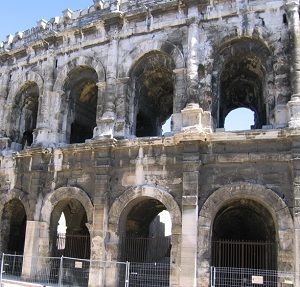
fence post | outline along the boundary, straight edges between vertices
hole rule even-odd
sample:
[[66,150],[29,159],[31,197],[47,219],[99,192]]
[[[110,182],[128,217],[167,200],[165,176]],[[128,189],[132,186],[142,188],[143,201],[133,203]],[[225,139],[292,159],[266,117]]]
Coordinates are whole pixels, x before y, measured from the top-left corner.
[[215,282],[216,272],[216,268],[213,266],[211,266],[211,281],[210,279],[211,283],[210,286],[213,287],[215,287]]
[[62,286],[63,271],[63,256],[61,256],[60,261],[59,275],[58,286]]
[[4,259],[4,253],[2,253],[1,263],[1,267],[0,282],[0,286],[2,286],[2,279],[3,273]]
[[126,265],[125,280],[125,287],[129,287],[129,281],[130,267],[130,262],[126,261]]

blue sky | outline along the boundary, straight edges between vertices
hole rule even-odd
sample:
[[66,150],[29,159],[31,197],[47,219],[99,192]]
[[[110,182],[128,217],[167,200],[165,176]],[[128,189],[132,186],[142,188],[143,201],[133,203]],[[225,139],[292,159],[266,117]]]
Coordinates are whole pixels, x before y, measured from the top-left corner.
[[0,35],[0,41],[4,41],[9,34],[14,35],[19,31],[24,31],[31,28],[36,26],[36,22],[41,19],[44,19],[48,21],[52,18],[56,16],[61,16],[63,10],[69,8],[74,11],[77,10],[82,10],[93,5],[93,0],[1,0]]

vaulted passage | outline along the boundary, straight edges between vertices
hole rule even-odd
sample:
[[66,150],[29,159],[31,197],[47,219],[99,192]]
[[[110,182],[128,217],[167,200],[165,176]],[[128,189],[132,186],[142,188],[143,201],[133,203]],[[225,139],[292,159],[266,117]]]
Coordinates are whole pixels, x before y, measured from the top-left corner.
[[268,103],[272,102],[266,91],[266,85],[268,69],[270,65],[270,58],[269,51],[261,43],[247,39],[240,39],[231,42],[223,47],[220,52],[219,57],[216,61],[215,68],[219,74],[218,83],[216,88],[214,88],[216,97],[214,102],[213,115],[217,120],[218,127],[223,128],[226,116],[232,111],[238,108],[248,108],[254,112],[254,122],[253,129],[261,129],[263,125],[267,124],[267,117],[269,110]]
[[131,72],[130,75],[131,82],[129,86],[129,93],[133,99],[131,108],[133,125],[132,128],[132,133],[138,137],[153,136],[161,135],[162,126],[173,112],[173,75],[174,63],[170,57],[161,53],[149,53],[142,58],[135,66]]
[[213,228],[212,249],[212,265],[218,267],[233,267],[242,268],[265,269],[276,269],[276,262],[275,225],[269,212],[261,205],[251,200],[241,199],[233,202],[223,207],[219,212],[216,217]]
[[[64,87],[66,100],[63,106],[67,105],[67,116],[65,119],[66,123],[66,138],[71,143],[84,143],[86,139],[91,139],[93,136],[93,130],[96,125],[96,113],[98,93],[98,88],[96,84],[98,81],[97,73],[91,68],[79,66],[70,73]],[[66,111],[62,111],[64,115]]]
[[24,246],[26,230],[26,226],[27,218],[24,207],[20,200],[14,199],[5,204],[4,207],[1,220],[1,240],[2,252],[12,254],[23,254],[24,250]]
[[36,130],[38,112],[39,96],[39,90],[37,84],[33,82],[27,81],[22,87],[18,93],[15,102],[16,104],[14,108],[13,113],[14,120],[16,124],[15,125],[18,129],[15,133],[14,138],[18,143],[22,144],[22,148],[29,146],[33,143],[33,132],[35,128]]
[[131,273],[136,275],[130,277],[131,286],[143,286],[140,284],[147,284],[144,286],[169,286],[170,264],[171,238],[171,221],[168,212],[164,211],[166,208],[160,201],[148,198],[140,198],[131,208],[121,229],[123,235],[121,239],[121,261],[130,261],[132,269]]

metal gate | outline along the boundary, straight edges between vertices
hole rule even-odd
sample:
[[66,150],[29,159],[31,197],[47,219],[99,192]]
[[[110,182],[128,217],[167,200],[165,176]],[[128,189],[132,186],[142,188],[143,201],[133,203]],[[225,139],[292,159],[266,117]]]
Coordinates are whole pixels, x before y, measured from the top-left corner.
[[54,240],[52,256],[55,257],[65,256],[66,257],[86,259],[90,259],[90,236],[88,235],[80,235],[62,234],[58,234],[54,236]]
[[276,244],[272,242],[260,241],[245,241],[223,240],[212,241],[212,265],[218,267],[246,268],[254,269],[275,270],[276,268]]
[[122,261],[126,261],[130,262],[129,283],[130,287],[169,287],[170,264],[171,237],[153,238],[141,238],[123,237],[121,240],[121,250],[122,254],[121,257]]

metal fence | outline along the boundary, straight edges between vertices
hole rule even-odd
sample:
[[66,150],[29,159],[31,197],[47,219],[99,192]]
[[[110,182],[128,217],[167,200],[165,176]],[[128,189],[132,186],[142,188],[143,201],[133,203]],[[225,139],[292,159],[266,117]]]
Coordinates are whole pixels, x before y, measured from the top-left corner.
[[241,268],[219,267],[211,267],[211,287],[257,287],[261,286],[268,287],[288,287],[299,286],[300,278],[299,274],[294,273],[282,272],[274,270],[252,269]]
[[276,244],[272,242],[262,241],[246,241],[224,240],[217,240],[212,242],[212,260],[213,266],[224,267],[230,267],[234,268],[237,267],[255,269],[273,270],[276,269],[275,263],[276,253]]
[[145,286],[150,287],[165,287],[169,286],[170,266],[169,264],[159,263],[130,263],[129,283],[130,281],[129,287],[143,287]]
[[103,274],[109,270],[114,270],[118,275],[117,285],[121,287],[129,287],[129,268],[130,264],[127,262],[114,262],[89,260],[65,257],[27,257],[19,255],[15,255],[3,254],[1,259],[0,284],[14,282],[28,282],[38,284],[37,286],[66,286],[87,287],[89,282],[89,278],[91,267],[99,271]]

